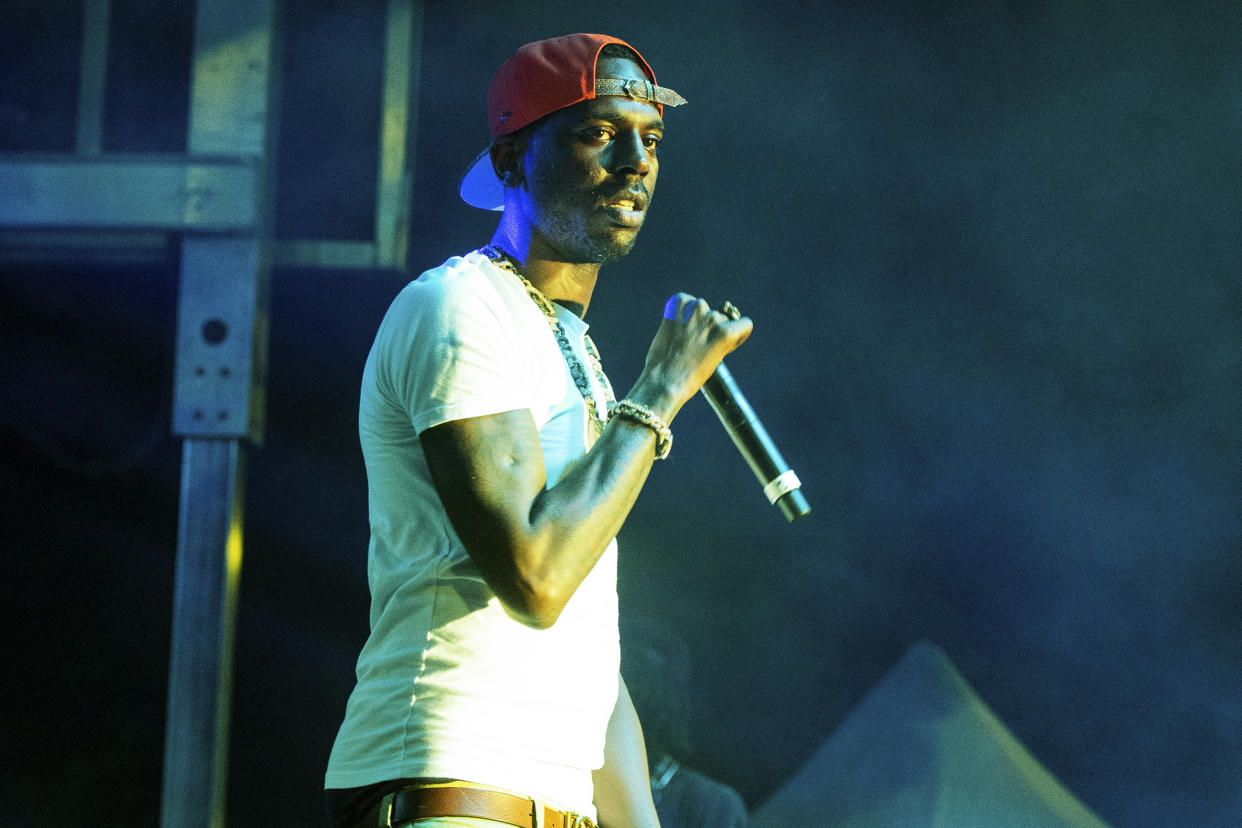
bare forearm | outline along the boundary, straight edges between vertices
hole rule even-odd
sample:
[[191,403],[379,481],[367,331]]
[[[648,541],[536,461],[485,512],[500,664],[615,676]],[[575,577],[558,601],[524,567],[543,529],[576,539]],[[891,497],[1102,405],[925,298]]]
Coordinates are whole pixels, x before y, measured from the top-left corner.
[[[531,541],[526,550],[525,570],[540,584],[552,608],[558,613],[597,561],[609,542],[621,529],[651,471],[655,456],[656,436],[649,427],[621,417],[614,417],[590,451],[571,465],[553,488],[542,490],[532,503],[529,527]],[[628,397],[646,402],[670,421],[677,410],[661,392],[645,390],[653,385],[640,380]]]

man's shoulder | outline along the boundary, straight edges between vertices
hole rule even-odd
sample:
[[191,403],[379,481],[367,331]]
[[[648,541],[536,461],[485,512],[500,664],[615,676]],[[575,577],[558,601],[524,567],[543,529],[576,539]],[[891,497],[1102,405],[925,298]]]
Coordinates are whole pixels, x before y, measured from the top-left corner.
[[505,304],[514,301],[516,294],[510,281],[516,283],[511,276],[493,265],[478,250],[464,255],[451,257],[441,264],[423,272],[403,288],[393,304],[400,305],[452,305],[463,302],[487,304]]
[[410,283],[409,287],[421,286],[427,288],[445,291],[494,289],[498,282],[497,275],[506,275],[493,265],[490,260],[476,250],[462,255],[452,256],[441,264],[424,271]]
[[530,302],[521,283],[510,273],[494,266],[485,256],[476,251],[462,256],[451,257],[439,266],[427,270],[404,286],[392,302],[381,326],[379,336],[386,339],[397,338],[397,347],[406,348],[415,337],[436,339],[448,336],[490,337],[497,335],[511,336],[515,330],[524,330],[539,323],[537,308]]

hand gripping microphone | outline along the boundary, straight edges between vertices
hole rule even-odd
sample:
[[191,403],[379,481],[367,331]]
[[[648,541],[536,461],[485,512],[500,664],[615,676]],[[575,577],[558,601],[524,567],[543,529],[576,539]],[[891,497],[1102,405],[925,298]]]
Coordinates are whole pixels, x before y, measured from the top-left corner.
[[[809,513],[811,509],[800,489],[801,484],[796,474],[786,463],[735,382],[729,371],[722,362],[702,387],[702,392],[716,413],[730,437],[760,482],[769,501],[780,508],[788,521],[792,522]],[[727,302],[725,314],[731,316]]]

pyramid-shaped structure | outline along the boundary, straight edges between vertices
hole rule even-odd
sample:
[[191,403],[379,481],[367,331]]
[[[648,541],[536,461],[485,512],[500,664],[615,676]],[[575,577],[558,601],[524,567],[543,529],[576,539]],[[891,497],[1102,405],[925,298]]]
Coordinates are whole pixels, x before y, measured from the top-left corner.
[[1108,827],[1039,763],[971,688],[940,648],[927,641],[914,645],[808,761],[804,766],[754,813],[750,824],[756,828],[832,828],[848,826],[863,828],[1007,828],[1018,825],[1045,828],[1104,828]]

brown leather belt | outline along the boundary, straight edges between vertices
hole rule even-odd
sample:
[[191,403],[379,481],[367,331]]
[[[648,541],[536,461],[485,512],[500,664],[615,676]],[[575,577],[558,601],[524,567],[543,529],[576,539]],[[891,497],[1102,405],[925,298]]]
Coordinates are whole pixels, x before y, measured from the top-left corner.
[[411,821],[439,817],[471,817],[487,819],[523,828],[598,828],[595,822],[587,817],[570,812],[543,807],[543,822],[536,822],[537,803],[531,799],[489,789],[454,786],[412,786],[395,792],[385,799],[388,809],[388,824],[395,826]]

